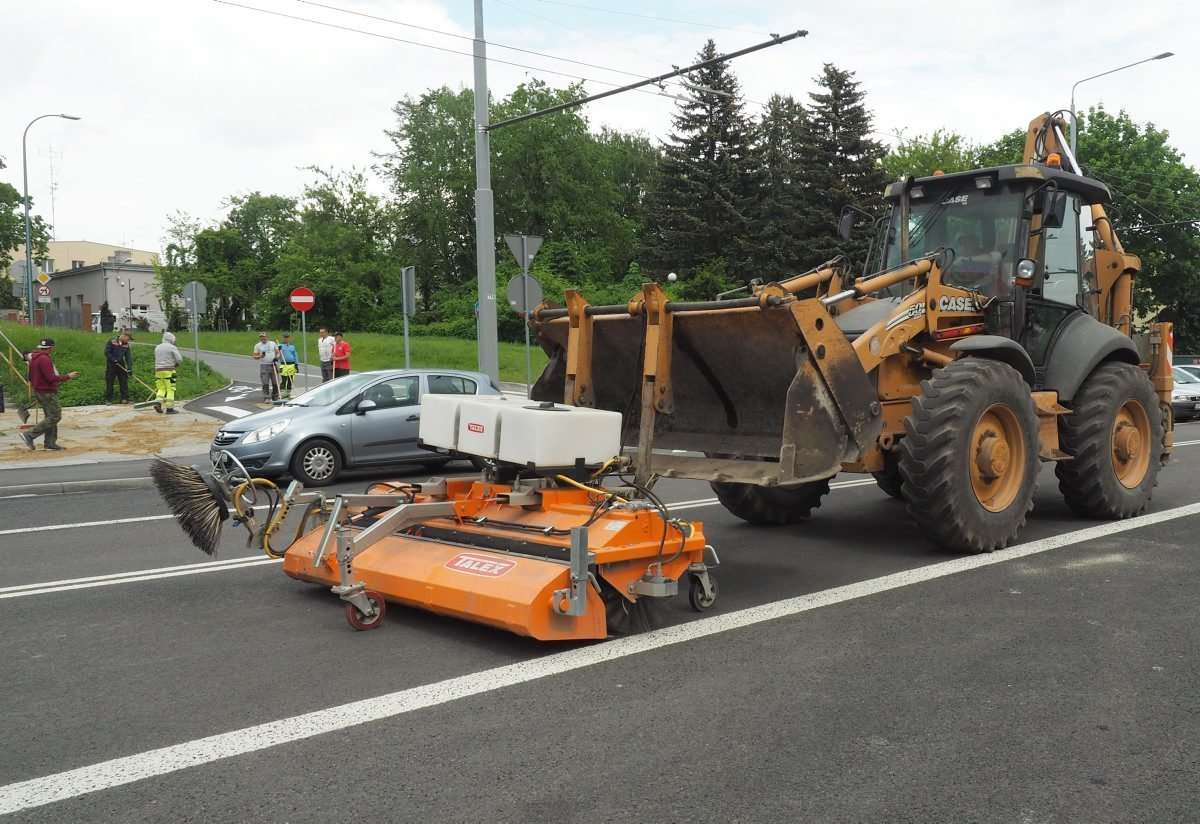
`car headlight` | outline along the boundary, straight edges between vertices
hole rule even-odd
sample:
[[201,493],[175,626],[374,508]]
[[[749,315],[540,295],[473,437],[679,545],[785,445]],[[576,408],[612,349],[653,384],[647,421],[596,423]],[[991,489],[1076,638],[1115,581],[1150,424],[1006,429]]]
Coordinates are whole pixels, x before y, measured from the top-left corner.
[[247,444],[260,443],[264,442],[273,438],[284,431],[290,425],[291,418],[276,421],[265,427],[256,430],[247,435],[243,443]]

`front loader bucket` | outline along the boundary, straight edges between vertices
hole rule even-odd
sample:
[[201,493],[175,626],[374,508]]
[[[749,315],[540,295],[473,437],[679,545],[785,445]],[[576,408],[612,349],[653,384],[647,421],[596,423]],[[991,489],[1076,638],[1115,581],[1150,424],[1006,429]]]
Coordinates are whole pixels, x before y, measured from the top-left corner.
[[[539,322],[539,338],[552,360],[534,388],[534,398],[586,405],[622,412],[626,419],[626,445],[632,445],[643,408],[654,414],[652,470],[658,475],[770,485],[828,478],[876,441],[882,424],[875,392],[848,340],[818,300],[785,300],[774,306],[745,305],[753,301],[695,304],[665,304],[656,324],[654,312],[606,314],[610,307],[596,307],[590,319],[590,345],[580,346],[589,330],[577,305],[568,316]],[[642,390],[651,393],[651,407],[642,404]]]

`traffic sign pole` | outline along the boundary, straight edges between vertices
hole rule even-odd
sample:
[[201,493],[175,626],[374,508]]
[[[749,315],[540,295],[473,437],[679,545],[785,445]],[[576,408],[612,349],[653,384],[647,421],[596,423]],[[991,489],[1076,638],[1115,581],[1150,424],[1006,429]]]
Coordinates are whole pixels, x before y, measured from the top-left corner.
[[302,356],[303,360],[304,388],[307,393],[309,387],[308,372],[306,314],[315,306],[315,293],[306,287],[301,286],[294,289],[289,296],[289,302],[292,308],[301,314]]
[[522,295],[526,361],[527,369],[527,380],[526,384],[527,398],[531,398],[532,373],[530,343],[528,286],[529,269],[528,236],[522,234],[521,238],[522,258]]

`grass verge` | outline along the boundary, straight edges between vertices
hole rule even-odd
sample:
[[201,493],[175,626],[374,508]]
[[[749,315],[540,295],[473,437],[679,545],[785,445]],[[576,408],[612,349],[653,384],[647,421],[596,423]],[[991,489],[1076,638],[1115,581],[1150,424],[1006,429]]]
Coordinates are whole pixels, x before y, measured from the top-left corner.
[[[478,370],[477,342],[460,338],[413,336],[409,338],[412,367],[421,367]],[[355,371],[402,367],[404,363],[403,337],[373,333],[347,332],[344,338],[352,345],[351,368]],[[239,355],[250,355],[257,340],[257,332],[202,332],[199,343],[201,349]],[[526,375],[524,344],[501,342],[499,346],[500,378],[505,381],[524,382]],[[530,348],[534,381],[547,363],[547,357],[535,344]],[[308,363],[318,365],[316,330],[310,330],[308,336]],[[186,351],[192,344],[192,334],[179,333],[178,345]],[[293,332],[293,341],[303,356],[299,334]],[[268,330],[273,339],[278,339],[284,332]]]
[[[80,371],[80,377],[62,384],[59,393],[62,406],[78,406],[104,403],[105,345],[110,336],[49,327],[34,328],[8,323],[0,323],[0,330],[22,351],[33,350],[42,336],[52,337],[56,343],[54,362],[60,372]],[[178,372],[177,399],[191,398],[222,387],[228,382],[226,378],[203,363],[198,381],[194,363],[186,358]],[[25,397],[24,384],[8,369],[8,344],[0,338],[0,382],[5,388],[6,403],[14,405]],[[153,351],[145,347],[133,347],[134,374],[152,388],[154,384]],[[131,401],[142,401],[153,393],[131,378],[129,385]],[[14,354],[13,361],[23,378],[26,374],[24,364]],[[141,340],[159,339],[158,335],[139,333],[134,338]],[[119,388],[114,383],[114,396],[118,396]]]

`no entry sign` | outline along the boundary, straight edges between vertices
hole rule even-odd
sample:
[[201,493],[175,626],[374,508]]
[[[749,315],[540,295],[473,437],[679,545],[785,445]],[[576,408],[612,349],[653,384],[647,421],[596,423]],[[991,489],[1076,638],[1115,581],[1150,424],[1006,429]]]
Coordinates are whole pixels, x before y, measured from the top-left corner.
[[296,312],[304,313],[312,309],[315,303],[315,295],[312,290],[305,287],[298,287],[290,293],[289,300],[291,306]]

